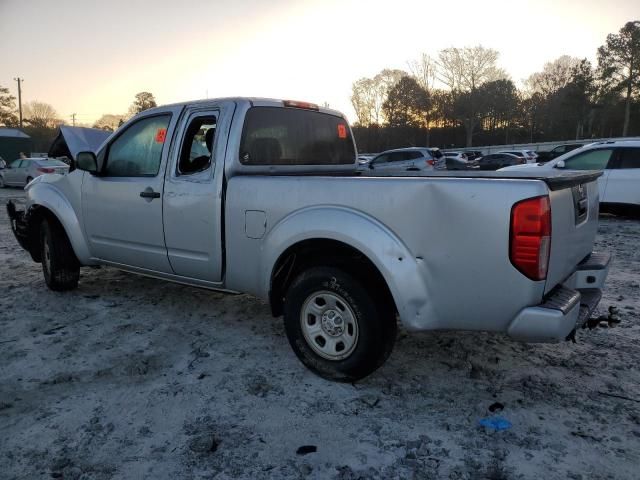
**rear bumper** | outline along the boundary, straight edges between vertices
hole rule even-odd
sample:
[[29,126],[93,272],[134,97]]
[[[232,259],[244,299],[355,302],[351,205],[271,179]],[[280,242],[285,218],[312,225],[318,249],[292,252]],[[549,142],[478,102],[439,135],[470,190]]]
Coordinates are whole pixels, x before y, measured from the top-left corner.
[[25,218],[25,212],[16,210],[15,204],[10,200],[6,205],[7,212],[9,217],[11,228],[15,237],[22,248],[30,252],[28,233],[28,223]]
[[578,266],[575,272],[564,282],[549,293],[541,304],[523,309],[509,325],[508,334],[515,339],[528,342],[555,342],[563,340],[575,329],[582,327],[589,318],[597,306],[602,296],[601,290],[608,274],[610,259],[609,253],[600,253],[594,252],[582,262]]

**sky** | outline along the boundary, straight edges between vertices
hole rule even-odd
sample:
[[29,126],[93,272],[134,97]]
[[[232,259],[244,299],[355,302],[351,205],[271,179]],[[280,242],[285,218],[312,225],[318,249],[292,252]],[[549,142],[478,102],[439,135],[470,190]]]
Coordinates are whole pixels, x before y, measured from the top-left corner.
[[407,63],[424,52],[434,56],[443,48],[480,45],[500,51],[499,66],[505,69],[517,84],[548,62],[564,54],[594,61],[597,48],[604,43],[607,34],[617,32],[627,21],[640,19],[640,0],[454,0],[440,1],[418,0],[107,0],[0,0],[0,86],[8,87],[17,98],[17,77],[23,78],[23,102],[37,100],[51,104],[62,119],[69,121],[73,112],[80,123],[91,123],[104,114],[126,113],[136,93],[149,90],[160,104],[227,96],[257,96],[325,102],[356,120],[350,103],[351,83],[362,77],[371,77],[384,68],[408,69]]

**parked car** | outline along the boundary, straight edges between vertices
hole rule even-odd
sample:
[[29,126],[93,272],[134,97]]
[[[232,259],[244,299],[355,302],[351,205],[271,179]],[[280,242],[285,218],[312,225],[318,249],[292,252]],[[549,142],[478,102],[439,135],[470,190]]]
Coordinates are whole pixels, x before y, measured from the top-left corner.
[[538,156],[536,160],[539,163],[545,163],[567,153],[571,151],[579,148],[583,146],[583,144],[563,144],[557,146],[549,151],[538,151],[536,152]]
[[8,165],[0,173],[0,188],[7,186],[24,186],[34,179],[43,174],[53,173],[62,174],[67,174],[69,170],[69,166],[58,160],[46,158],[27,158],[15,160]]
[[469,160],[465,152],[444,152],[447,170],[463,170],[476,169],[478,168],[478,164],[477,160]]
[[602,211],[627,214],[640,212],[640,141],[626,141],[622,140],[593,143],[573,150],[544,164],[524,165],[520,167],[509,167],[504,170],[528,169],[543,170],[602,170],[603,174],[598,180],[600,202]]
[[444,169],[443,155],[437,148],[415,147],[390,150],[381,153],[372,159],[368,165],[369,169],[377,171],[390,173],[404,171],[429,171],[437,169]]
[[535,163],[535,161],[537,157],[533,152],[526,150],[511,150],[507,151],[501,151],[496,153],[504,153],[512,155],[514,155],[525,160],[524,163]]
[[[560,341],[583,324],[597,305],[608,268],[608,256],[591,254],[597,230],[597,172],[533,171],[529,172],[422,172],[414,177],[404,171],[378,177],[356,175],[356,152],[351,130],[343,114],[308,103],[250,98],[226,98],[161,106],[141,112],[118,129],[97,152],[78,152],[74,170],[67,175],[41,175],[27,185],[25,209],[18,211],[13,201],[6,204],[12,232],[34,261],[41,262],[45,283],[55,291],[77,288],[81,266],[108,265],[127,271],[209,289],[253,294],[268,302],[274,316],[284,315],[285,330],[293,351],[308,368],[328,379],[352,382],[373,372],[387,360],[396,338],[398,317],[409,331],[465,329],[503,332],[523,341]],[[204,141],[209,154],[192,159],[193,144]],[[215,329],[215,319],[203,319],[203,329]],[[424,148],[416,162],[427,164]]]
[[483,156],[481,151],[473,150],[467,150],[464,152],[467,156],[467,159],[470,160],[476,160],[482,157]]
[[493,154],[486,155],[478,160],[478,163],[480,170],[497,170],[508,166],[525,164],[526,160],[522,157],[508,153],[495,153]]

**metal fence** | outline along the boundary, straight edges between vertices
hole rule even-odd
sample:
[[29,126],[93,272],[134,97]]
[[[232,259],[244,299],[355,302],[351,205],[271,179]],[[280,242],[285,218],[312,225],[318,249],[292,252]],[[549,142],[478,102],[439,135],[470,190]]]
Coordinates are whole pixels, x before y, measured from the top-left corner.
[[443,149],[443,151],[453,151],[457,152],[474,151],[481,151],[483,155],[503,151],[517,151],[522,150],[545,151],[551,150],[557,146],[565,144],[577,144],[584,145],[592,143],[612,141],[628,140],[640,141],[640,137],[617,137],[613,138],[607,138],[572,140],[545,142],[517,144],[508,144],[498,145]]

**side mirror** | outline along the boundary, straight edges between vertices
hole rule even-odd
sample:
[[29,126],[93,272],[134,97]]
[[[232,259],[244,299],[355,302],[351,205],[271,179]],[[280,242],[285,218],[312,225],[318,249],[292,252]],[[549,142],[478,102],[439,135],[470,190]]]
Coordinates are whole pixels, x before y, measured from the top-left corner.
[[94,153],[89,151],[81,152],[76,155],[76,159],[74,163],[76,168],[81,170],[86,171],[92,174],[97,174],[98,172],[97,159]]
[[562,160],[561,160],[556,163],[555,168],[562,169],[566,168],[565,167],[565,162]]

